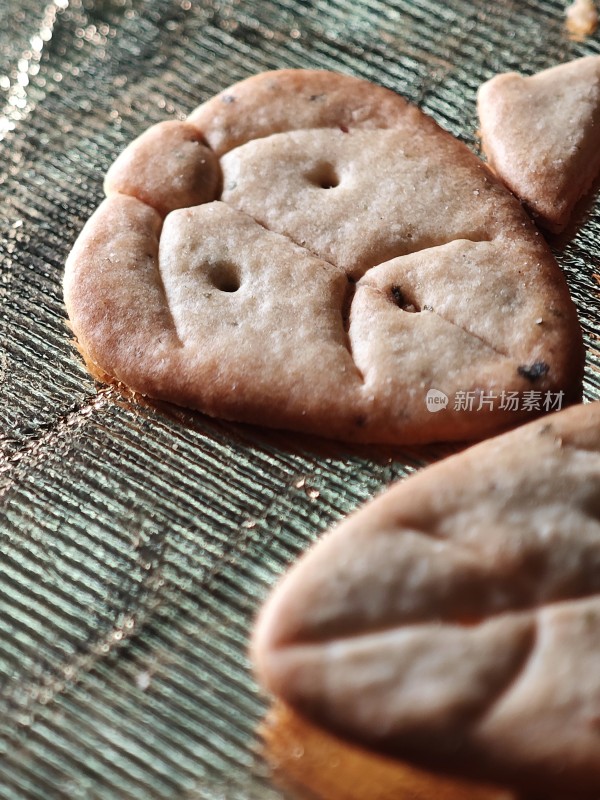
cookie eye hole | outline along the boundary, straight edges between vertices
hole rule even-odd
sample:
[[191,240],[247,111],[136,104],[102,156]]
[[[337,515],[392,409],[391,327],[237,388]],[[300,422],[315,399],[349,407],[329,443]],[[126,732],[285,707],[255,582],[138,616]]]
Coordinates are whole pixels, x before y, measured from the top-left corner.
[[[417,304],[410,301],[405,295],[400,287],[395,285],[390,288],[390,296],[393,303],[404,311],[411,313],[417,313],[421,311],[421,309]],[[430,310],[427,306],[424,310]]]
[[311,184],[323,189],[329,189],[334,188],[339,185],[340,181],[339,177],[333,165],[327,162],[323,162],[316,165],[316,167],[308,173],[306,177]]
[[241,283],[237,268],[234,264],[226,262],[220,262],[211,266],[210,274],[210,278],[215,288],[220,291],[228,293],[236,292],[240,287]]

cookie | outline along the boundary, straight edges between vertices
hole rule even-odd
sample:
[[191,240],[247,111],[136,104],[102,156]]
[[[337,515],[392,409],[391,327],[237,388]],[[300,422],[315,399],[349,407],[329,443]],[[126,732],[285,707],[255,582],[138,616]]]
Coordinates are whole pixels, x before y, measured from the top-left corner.
[[509,189],[521,199],[539,224],[553,232],[560,232],[567,224],[577,201],[588,192],[600,170],[600,56],[589,56],[544,71],[527,78],[515,73],[498,75],[480,87],[478,94],[478,110],[483,149],[493,170]]
[[[397,94],[357,79],[320,71],[289,70],[252,77],[208,102],[183,122],[160,123],[141,136],[116,161],[104,181],[108,197],[85,226],[66,264],[65,299],[72,328],[89,364],[137,392],[221,417],[357,441],[411,443],[482,437],[579,395],[583,364],[581,333],[565,282],[549,250],[516,201],[466,148]],[[536,400],[520,408],[505,402],[508,397]],[[432,410],[430,398],[446,397],[446,407]]]
[[566,24],[567,29],[574,41],[582,41],[585,37],[593,34],[598,26],[598,13],[593,0],[575,0],[565,9]]
[[397,484],[326,534],[285,576],[261,612],[253,635],[252,654],[259,679],[265,687],[312,721],[371,750],[441,772],[503,784],[544,797],[596,797],[600,787],[600,403],[576,406],[475,446]]

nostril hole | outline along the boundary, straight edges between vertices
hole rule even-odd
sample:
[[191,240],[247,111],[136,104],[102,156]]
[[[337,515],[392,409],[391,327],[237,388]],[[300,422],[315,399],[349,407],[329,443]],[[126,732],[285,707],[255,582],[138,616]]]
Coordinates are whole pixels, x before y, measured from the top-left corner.
[[223,292],[232,293],[237,291],[240,287],[241,283],[237,268],[234,264],[227,262],[219,262],[211,266],[210,275],[211,281],[216,289]]
[[334,188],[339,185],[340,181],[338,174],[332,164],[324,162],[319,164],[312,170],[306,176],[309,182],[318,187],[324,189],[329,189]]

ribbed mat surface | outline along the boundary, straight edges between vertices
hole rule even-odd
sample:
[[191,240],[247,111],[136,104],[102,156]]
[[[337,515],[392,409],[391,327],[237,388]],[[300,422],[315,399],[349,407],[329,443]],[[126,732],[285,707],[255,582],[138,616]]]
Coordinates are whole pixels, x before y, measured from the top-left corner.
[[[267,68],[322,67],[362,76],[399,91],[476,150],[475,92],[480,83],[497,72],[515,69],[528,73],[579,55],[600,52],[599,37],[575,45],[564,35],[562,2],[537,0],[501,1],[251,0],[88,0],[2,0],[0,14],[0,798],[208,798],[280,798],[260,758],[255,729],[266,709],[245,659],[252,616],[276,577],[324,528],[396,478],[442,453],[442,449],[411,452],[346,447],[212,421],[183,411],[151,409],[93,383],[70,341],[60,289],[64,260],[81,227],[101,199],[102,175],[124,145],[155,121],[185,116],[192,108],[230,83]],[[556,252],[577,303],[588,348],[585,397],[600,399],[600,202],[595,202],[575,237]]]

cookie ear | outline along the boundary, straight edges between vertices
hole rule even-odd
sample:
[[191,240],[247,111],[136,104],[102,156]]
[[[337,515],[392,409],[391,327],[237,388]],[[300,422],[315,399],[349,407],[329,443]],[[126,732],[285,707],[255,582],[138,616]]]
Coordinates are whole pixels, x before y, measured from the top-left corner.
[[553,232],[559,232],[566,226],[577,200],[589,190],[600,169],[600,56],[591,56],[552,68],[526,79],[515,73],[500,74],[481,86],[478,95],[478,109],[483,149],[490,165],[506,186],[524,202],[539,223]]
[[105,193],[109,196],[119,193],[134,197],[151,206],[163,217],[174,209],[192,206],[211,201],[218,197],[221,186],[221,176],[219,162],[212,150],[204,143],[197,129],[188,123],[177,121],[164,121],[153,126],[132,142],[115,161],[108,171],[104,183]]
[[579,797],[600,787],[600,740],[593,718],[600,705],[600,678],[597,670],[600,629],[600,575],[594,566],[600,557],[600,403],[576,406],[465,451],[398,483],[323,537],[285,576],[261,612],[253,635],[252,654],[259,680],[274,694],[316,723],[380,753],[470,777],[533,788],[544,796]]

